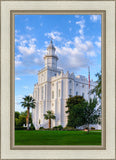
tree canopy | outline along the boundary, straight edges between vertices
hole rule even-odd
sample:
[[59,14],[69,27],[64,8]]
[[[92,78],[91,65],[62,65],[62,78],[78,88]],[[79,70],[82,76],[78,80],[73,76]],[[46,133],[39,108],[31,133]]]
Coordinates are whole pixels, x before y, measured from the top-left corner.
[[100,113],[100,107],[96,108],[97,104],[97,100],[95,97],[94,99],[90,99],[88,103],[87,101],[87,105],[84,109],[83,111],[84,119],[83,123],[84,121],[83,125],[87,125],[88,127],[88,132],[89,130],[89,125],[92,124],[97,124],[101,121],[99,121]]
[[15,118],[19,118],[20,112],[16,111],[15,114]]
[[97,82],[96,80],[97,84],[94,89],[93,88],[90,92],[91,94],[95,93],[101,100],[101,90],[102,86],[101,88],[102,80],[102,76],[101,72],[99,73],[98,74],[97,72],[96,77],[98,77]]
[[83,110],[87,104],[87,103],[83,97],[81,96],[76,96],[72,97],[69,97],[67,101],[67,105],[65,106],[69,109],[65,112],[68,114],[68,123],[67,127],[68,126],[76,128],[78,126],[84,125],[83,124]]
[[35,103],[36,105],[35,98],[34,100],[32,96],[26,96],[22,99],[24,100],[21,102],[22,107],[27,108],[35,108]]
[[[15,128],[18,128],[23,127],[24,123],[26,126],[26,122],[27,112],[28,111],[22,112],[21,113],[16,111],[15,114]],[[32,121],[31,114],[30,112],[29,119],[29,123],[33,124],[32,123]],[[18,112],[18,117],[17,115]]]
[[97,99],[90,99],[90,101],[88,102],[81,96],[75,96],[73,97],[69,97],[67,101],[67,105],[65,106],[69,109],[65,112],[68,114],[68,126],[76,128],[77,127],[84,126],[82,125],[87,125],[89,130],[89,125],[91,124],[95,124],[99,123],[100,111],[99,106],[98,109],[96,108],[97,104]]

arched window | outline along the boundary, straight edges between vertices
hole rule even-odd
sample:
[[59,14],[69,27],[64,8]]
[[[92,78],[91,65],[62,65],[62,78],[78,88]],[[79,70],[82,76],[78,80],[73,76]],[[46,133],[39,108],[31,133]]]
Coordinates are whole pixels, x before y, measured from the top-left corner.
[[84,93],[82,93],[83,99],[84,97]]
[[45,86],[45,99],[46,97],[46,84]]
[[39,87],[38,89],[38,99],[39,97]]
[[54,99],[54,91],[52,91],[52,99]]
[[72,95],[72,89],[69,90],[69,95]]
[[42,94],[41,98],[43,99],[43,86],[42,89],[42,93],[40,94]]
[[76,97],[78,94],[78,92],[76,92]]

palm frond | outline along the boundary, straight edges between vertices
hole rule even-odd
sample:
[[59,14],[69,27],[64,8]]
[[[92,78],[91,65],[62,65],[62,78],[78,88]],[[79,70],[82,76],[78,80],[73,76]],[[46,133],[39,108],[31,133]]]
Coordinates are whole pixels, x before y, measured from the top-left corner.
[[21,106],[25,108],[29,108],[27,107],[31,108],[35,108],[36,104],[35,98],[34,100],[32,96],[26,96],[22,98],[24,100],[21,102]]

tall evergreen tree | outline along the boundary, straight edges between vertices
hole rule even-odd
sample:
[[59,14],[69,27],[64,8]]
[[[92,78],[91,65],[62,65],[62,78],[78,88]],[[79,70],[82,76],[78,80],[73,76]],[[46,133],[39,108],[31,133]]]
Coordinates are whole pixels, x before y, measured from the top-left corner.
[[68,109],[66,112],[68,115],[68,126],[73,127],[75,128],[80,126],[83,125],[84,121],[83,123],[84,120],[83,115],[83,111],[85,107],[87,104],[87,103],[83,97],[81,96],[73,96],[75,97],[70,97],[68,98],[66,106]]

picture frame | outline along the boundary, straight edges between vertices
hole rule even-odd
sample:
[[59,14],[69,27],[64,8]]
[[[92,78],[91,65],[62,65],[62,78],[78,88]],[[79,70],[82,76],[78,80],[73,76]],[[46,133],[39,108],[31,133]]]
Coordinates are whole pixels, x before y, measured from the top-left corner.
[[[14,68],[15,68],[14,60],[13,60],[15,56],[14,53],[15,53],[14,48],[15,48],[14,43],[15,45],[14,35],[15,31],[14,30],[14,19],[15,15],[21,15],[22,13],[26,15],[32,14],[33,15],[46,15],[44,14],[50,15],[59,14],[64,15],[62,14],[75,15],[77,14],[80,15],[88,14],[86,15],[92,14],[101,15],[102,17],[102,24],[103,22],[102,29],[102,42],[104,42],[103,48],[102,46],[102,51],[104,54],[102,54],[102,62],[103,66],[105,66],[105,25],[105,11],[90,11],[92,12],[84,11],[76,11],[74,10],[73,12],[69,10],[64,12],[63,10],[59,10],[56,12],[55,10],[49,11],[27,11],[23,10],[25,11],[12,11],[10,12],[11,22],[11,38],[10,42],[12,43],[11,46],[11,52],[10,50],[11,56],[11,86],[13,86],[10,95],[11,93],[11,100],[13,96],[14,98],[15,96],[14,90],[15,90],[13,83],[14,85],[15,81],[14,83],[15,77],[15,72]],[[13,100],[12,99],[10,107],[11,105],[10,111],[11,115],[10,117],[11,123],[10,121],[11,127],[10,131],[11,139],[11,149],[24,149],[22,150],[30,149],[35,150],[33,149],[39,150],[46,149],[59,150],[57,149],[64,150],[68,150],[72,149],[76,150],[81,149],[89,149],[93,150],[98,149],[105,149],[106,146],[105,141],[106,137],[105,136],[105,99],[105,71],[105,67],[104,67],[103,74],[102,78],[103,78],[102,93],[103,93],[104,101],[102,101],[102,112],[103,116],[102,121],[102,126],[104,126],[102,132],[102,145],[87,146],[87,145],[82,146],[80,145],[76,146],[72,145],[73,146],[69,145],[65,146],[65,145],[44,145],[37,146],[31,145],[24,147],[25,146],[16,145],[15,147],[14,143],[15,145],[14,139],[15,141],[14,129],[15,131],[14,120],[14,112],[15,108],[11,106],[15,106],[15,100]]]
[[[115,125],[115,35],[115,20],[110,18],[111,16],[115,18],[115,1],[81,1],[34,1],[28,1],[28,5],[26,5],[27,1],[7,1],[3,0],[1,3],[1,65],[1,145],[1,159],[17,159],[109,159],[115,159]],[[59,14],[84,14],[102,14],[102,72],[102,94],[103,92],[102,101],[103,108],[102,113],[103,113],[102,118],[103,123],[102,124],[102,146],[55,146],[14,146],[14,107],[13,109],[14,103],[14,67],[14,27],[14,14],[53,14]],[[108,109],[111,105],[112,110]]]

